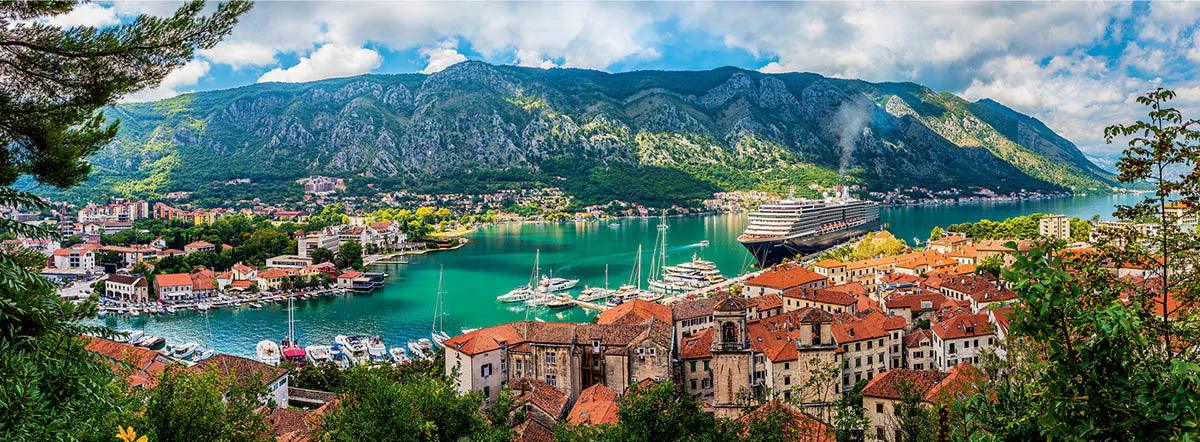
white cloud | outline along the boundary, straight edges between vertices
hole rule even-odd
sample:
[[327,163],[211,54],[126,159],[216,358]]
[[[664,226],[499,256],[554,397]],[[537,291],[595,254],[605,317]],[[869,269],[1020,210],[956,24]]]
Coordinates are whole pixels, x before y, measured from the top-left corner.
[[419,72],[429,74],[439,72],[452,65],[469,60],[466,56],[458,52],[456,48],[457,44],[456,40],[445,40],[435,46],[420,49],[419,53],[428,60],[426,67]]
[[121,102],[139,102],[152,101],[175,96],[188,91],[181,89],[194,85],[210,71],[210,64],[203,60],[192,60],[165,76],[159,86],[138,91],[123,98]]
[[84,3],[78,5],[68,13],[50,17],[46,20],[49,24],[60,27],[75,27],[79,26],[102,27],[112,25],[119,23],[117,13],[113,8],[105,7],[95,3]]
[[251,66],[267,66],[276,64],[277,60],[273,49],[267,46],[255,43],[245,42],[222,42],[213,48],[201,51],[200,55],[216,63],[226,64],[236,69]]
[[362,47],[350,47],[327,43],[305,57],[301,57],[297,64],[286,69],[278,68],[268,71],[259,78],[257,82],[303,82],[335,77],[342,77],[363,74],[379,67],[383,59],[375,50]]
[[516,58],[516,63],[521,66],[531,67],[535,67],[543,69],[550,69],[558,66],[554,61],[547,58],[537,51],[533,50],[526,50],[522,49],[517,51]]

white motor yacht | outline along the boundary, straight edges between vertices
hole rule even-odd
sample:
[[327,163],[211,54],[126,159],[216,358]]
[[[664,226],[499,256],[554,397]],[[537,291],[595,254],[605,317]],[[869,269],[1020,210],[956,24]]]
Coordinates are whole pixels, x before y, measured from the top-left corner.
[[362,363],[366,361],[368,357],[367,348],[365,344],[360,337],[356,336],[339,335],[335,337],[335,343],[341,344],[343,352],[347,354],[351,358],[354,363]]
[[388,357],[387,347],[379,336],[373,336],[367,340],[367,351],[369,356],[372,361],[379,361],[386,360]]
[[194,353],[195,353],[199,346],[199,344],[195,342],[187,342],[173,347],[172,352],[172,356],[178,359],[186,359]]
[[281,359],[280,349],[277,343],[271,340],[261,340],[256,346],[256,353],[259,361],[272,366],[278,365]]
[[389,349],[390,356],[393,363],[397,364],[401,364],[409,362],[409,359],[403,347],[397,346]]
[[514,289],[503,295],[497,296],[497,301],[505,303],[509,303],[524,302],[534,297],[534,292],[527,284]]
[[543,276],[539,284],[539,289],[546,292],[558,292],[573,289],[578,283],[580,279],[567,279],[556,277],[549,277]]
[[331,347],[326,345],[311,345],[305,347],[306,356],[310,363],[314,365],[319,365],[323,363],[331,361]]

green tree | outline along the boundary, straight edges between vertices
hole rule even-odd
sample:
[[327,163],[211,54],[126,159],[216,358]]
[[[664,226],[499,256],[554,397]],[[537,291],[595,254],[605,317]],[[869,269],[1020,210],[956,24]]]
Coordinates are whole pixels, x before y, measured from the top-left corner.
[[935,438],[935,432],[937,420],[932,410],[922,403],[922,392],[917,389],[909,382],[902,382],[896,387],[901,396],[901,401],[894,406],[892,427],[899,433],[899,440],[910,442],[932,442]]
[[223,378],[214,371],[204,372],[193,372],[177,368],[169,368],[159,378],[157,386],[149,391],[144,414],[136,428],[147,433],[151,440],[167,442],[172,441],[188,442],[198,440],[227,441],[264,441],[273,439],[266,421],[256,410],[261,407],[259,397],[265,393],[256,379]]
[[249,236],[240,249],[240,256],[247,262],[258,264],[265,263],[266,259],[287,253],[295,249],[295,243],[288,236],[276,229],[264,226],[257,229]]
[[318,247],[308,254],[311,258],[313,263],[316,264],[327,262],[334,262],[335,258],[335,254],[331,250],[324,248]]
[[338,265],[343,268],[348,267],[359,269],[363,269],[363,249],[361,244],[356,240],[349,240],[339,246],[337,257]]
[[931,241],[939,239],[944,235],[943,229],[939,226],[935,226],[931,231],[929,236],[929,240]]
[[835,415],[832,426],[835,432],[838,441],[862,441],[868,422],[864,414],[862,392],[869,380],[862,379],[840,399],[835,402]]
[[376,370],[354,370],[349,372],[344,395],[337,408],[325,418],[320,431],[322,440],[335,441],[390,440],[400,435],[404,438],[433,441],[454,441],[486,431],[487,424],[480,410],[482,399],[479,393],[460,395],[453,386],[441,379],[426,377],[412,377],[403,382],[396,382]]
[[665,381],[648,386],[633,385],[621,401],[618,410],[620,425],[615,427],[617,440],[661,441],[680,440],[701,440],[715,438],[716,420],[711,414],[702,411],[699,403],[695,398],[679,389],[673,382]]
[[[0,5],[0,48],[0,155],[0,206],[48,209],[39,198],[10,188],[21,176],[62,189],[81,183],[91,169],[86,159],[116,136],[117,122],[108,123],[100,109],[131,92],[158,84],[168,73],[187,62],[196,51],[213,47],[251,5],[240,1],[221,4],[208,16],[201,15],[203,2],[187,2],[171,18],[144,16],[100,29],[88,27],[58,28],[48,18],[70,12],[75,2],[13,2]],[[0,414],[0,431],[7,440],[110,439],[117,424],[128,419],[130,408],[126,387],[100,359],[86,350],[79,336],[85,332],[104,334],[106,330],[82,326],[79,321],[95,315],[95,302],[77,305],[60,300],[55,286],[37,273],[41,259],[20,251],[0,251],[0,344],[0,403],[5,412]],[[52,232],[0,217],[0,233],[35,238],[48,238]]]

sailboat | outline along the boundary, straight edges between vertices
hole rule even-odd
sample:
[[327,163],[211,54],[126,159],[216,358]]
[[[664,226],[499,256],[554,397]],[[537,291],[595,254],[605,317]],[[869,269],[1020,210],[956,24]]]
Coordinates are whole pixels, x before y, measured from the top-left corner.
[[645,291],[641,289],[641,267],[643,247],[640,243],[637,251],[633,268],[628,283],[619,287],[613,295],[608,301],[608,305],[618,305],[626,301],[636,298],[641,298]]
[[[666,241],[667,226],[665,222],[665,211],[658,226],[658,236],[655,243],[655,248],[652,254],[650,273],[650,277],[647,282],[650,288],[658,292],[667,292],[686,291],[683,287],[671,283],[663,279],[663,270],[666,260],[666,250],[667,246]],[[663,297],[659,296],[655,299]]]
[[534,287],[538,282],[540,254],[540,248],[535,253],[535,259],[531,275],[528,283],[522,286],[516,288],[503,295],[497,297],[497,301],[507,303],[524,302],[532,298],[536,295],[534,291]]
[[295,331],[294,306],[292,297],[288,297],[288,330],[286,336],[280,343],[281,351],[284,359],[291,361],[296,364],[301,365],[307,362],[306,350],[298,344],[295,335]]
[[604,287],[586,287],[577,298],[579,301],[590,302],[606,299],[612,296],[616,291],[609,289],[608,278],[608,266],[606,263],[605,268],[605,274]]
[[439,280],[436,295],[436,300],[434,316],[432,325],[431,338],[438,346],[444,346],[443,342],[451,337],[444,331],[444,319],[445,313],[443,301],[444,292],[442,288],[443,280],[444,266],[439,272]]

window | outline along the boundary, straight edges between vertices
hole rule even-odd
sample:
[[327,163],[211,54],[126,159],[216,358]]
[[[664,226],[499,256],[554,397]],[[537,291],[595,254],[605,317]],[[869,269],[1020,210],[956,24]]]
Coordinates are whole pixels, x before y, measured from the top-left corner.
[[784,385],[791,385],[791,383],[790,376],[785,376],[784,379]]
[[697,388],[697,384],[696,379],[692,379],[691,381],[690,379],[690,389],[694,390]]
[[855,349],[855,351],[861,351],[861,343],[856,342]]
[[692,360],[694,361],[689,361],[689,365],[690,369],[691,372],[695,372],[697,367],[696,361]]
[[878,344],[881,348],[882,347],[884,346],[884,342],[883,338],[879,338],[878,340]]
[[951,354],[955,354],[957,350],[956,349],[956,344],[954,343],[950,343],[949,346],[949,353]]
[[520,359],[517,359],[513,362],[515,362],[515,370],[519,372],[522,370],[522,362],[524,362]]
[[790,363],[785,362],[784,365],[784,370],[789,370],[790,368]]
[[702,388],[711,388],[712,386],[712,380],[708,378],[707,378],[701,381]]
[[867,364],[869,365],[873,363],[873,356],[869,355],[867,357]]
[[855,360],[855,367],[861,367],[862,363],[862,358],[860,357],[856,357]]
[[545,377],[545,381],[550,385],[554,387],[557,387],[557,376],[554,374],[547,374]]
[[656,356],[656,348],[648,348],[647,350],[647,354],[650,356]]
[[867,349],[869,349],[873,348],[873,341],[867,341]]
[[546,352],[544,358],[546,364],[549,365],[555,365],[556,363],[556,356],[555,352]]
[[970,348],[971,344],[971,341],[964,341],[963,346],[964,349]]
[[488,363],[481,366],[481,376],[485,378],[490,376],[492,373],[492,364]]
[[914,359],[915,358],[919,358],[923,357],[923,352],[919,351],[915,351],[913,354]]
[[883,404],[881,403],[876,403],[875,405],[876,413],[883,413]]
[[490,388],[489,386],[485,386],[483,387],[483,391],[485,398],[485,399],[490,398]]
[[710,361],[707,360],[703,361],[703,366],[705,371],[709,371],[710,369],[709,362]]

